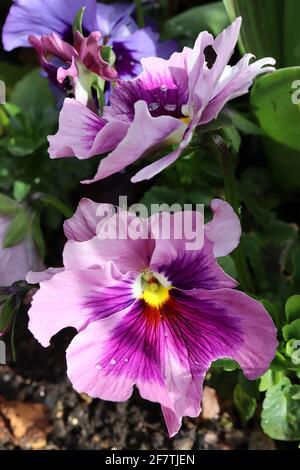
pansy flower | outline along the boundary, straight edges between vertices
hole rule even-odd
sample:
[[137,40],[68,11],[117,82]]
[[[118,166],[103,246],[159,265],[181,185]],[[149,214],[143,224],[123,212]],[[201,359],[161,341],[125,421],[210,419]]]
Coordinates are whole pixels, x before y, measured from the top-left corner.
[[140,60],[144,57],[160,55],[161,50],[168,54],[176,49],[176,43],[169,41],[159,44],[159,35],[149,27],[139,29],[136,23],[131,16],[135,8],[133,4],[109,4],[98,3],[94,0],[14,0],[3,29],[3,43],[5,50],[9,51],[17,47],[29,47],[28,37],[35,34],[38,38],[56,33],[62,39],[72,45],[73,41],[72,24],[77,13],[82,7],[86,7],[83,19],[83,31],[86,36],[95,31],[102,33],[99,39],[101,45],[112,45],[117,56],[116,66],[119,76],[125,79],[134,77],[141,72]]
[[36,50],[39,56],[41,65],[54,85],[58,86],[64,89],[66,80],[71,86],[75,96],[75,99],[84,105],[88,105],[91,97],[91,86],[98,78],[105,81],[111,81],[117,79],[117,73],[115,69],[101,57],[102,47],[99,42],[101,36],[101,32],[93,32],[86,38],[78,31],[74,33],[74,40],[72,45],[62,39],[55,33],[39,38],[33,35],[29,36],[28,41]]
[[4,247],[3,245],[7,233],[13,220],[13,218],[9,215],[0,214],[0,286],[9,286],[18,281],[25,280],[28,272],[32,270],[37,271],[43,269],[43,264],[29,230],[23,240],[9,247]]
[[[29,329],[45,348],[49,345],[51,337],[65,327],[72,326],[78,331],[67,350],[68,376],[77,391],[103,400],[122,401],[129,399],[135,385],[144,399],[160,403],[170,436],[179,432],[183,416],[197,417],[200,413],[203,381],[212,362],[221,358],[231,358],[238,362],[248,379],[255,379],[266,371],[275,354],[277,344],[275,327],[264,307],[257,301],[236,289],[237,283],[222,270],[217,262],[217,256],[225,256],[238,245],[241,232],[239,220],[230,206],[222,200],[212,200],[213,219],[204,228],[202,247],[187,250],[187,238],[174,236],[173,229],[169,238],[161,235],[166,222],[176,228],[183,212],[173,214],[161,213],[144,220],[122,210],[100,222],[96,215],[102,207],[84,199],[74,217],[64,226],[69,238],[64,250],[64,270],[40,282],[40,290],[35,294],[29,314]],[[99,229],[107,233],[116,226],[124,230],[133,224],[140,237],[99,238]],[[192,221],[203,221],[201,213],[190,213]]]
[[[158,151],[164,146],[175,145],[175,150],[141,170],[132,179],[133,183],[151,178],[176,161],[183,151],[189,144],[197,127],[206,124],[215,119],[228,101],[247,93],[255,78],[260,74],[273,71],[274,59],[267,58],[252,62],[253,54],[246,54],[235,66],[229,66],[228,62],[234,50],[239,34],[241,22],[240,17],[215,39],[206,31],[199,35],[193,49],[186,48],[180,53],[174,53],[169,60],[158,58],[147,58],[142,60],[143,72],[136,78],[130,81],[119,81],[111,94],[110,106],[106,107],[101,117],[88,110],[73,100],[67,99],[61,111],[58,134],[49,138],[50,145],[49,152],[51,158],[75,156],[83,159],[110,151],[109,155],[102,160],[94,179],[85,182],[97,181],[123,169],[137,160]],[[209,68],[206,59],[205,52],[209,45],[214,49],[216,56],[214,64]]]

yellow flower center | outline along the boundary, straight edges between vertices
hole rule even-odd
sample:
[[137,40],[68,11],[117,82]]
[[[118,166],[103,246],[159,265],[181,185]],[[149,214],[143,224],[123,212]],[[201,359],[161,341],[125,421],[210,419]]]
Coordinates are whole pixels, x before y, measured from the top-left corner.
[[169,297],[170,297],[169,292],[172,287],[171,286],[165,287],[152,273],[148,272],[143,274],[142,279],[142,294],[140,298],[146,302],[149,305],[154,308],[160,308],[164,303],[168,301]]
[[191,121],[190,117],[182,117],[184,118],[180,118],[182,122],[184,122],[187,126]]

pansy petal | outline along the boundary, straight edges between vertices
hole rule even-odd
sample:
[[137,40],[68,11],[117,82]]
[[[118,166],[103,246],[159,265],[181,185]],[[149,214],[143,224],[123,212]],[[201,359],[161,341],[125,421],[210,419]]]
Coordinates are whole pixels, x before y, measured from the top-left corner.
[[127,310],[100,321],[94,322],[74,338],[67,351],[68,376],[77,391],[86,393],[91,396],[114,401],[125,401],[130,397],[135,383],[139,386],[139,381],[148,385],[141,385],[140,390],[143,397],[143,388],[145,388],[145,397],[154,401],[161,401],[166,405],[170,405],[170,399],[166,397],[163,389],[164,385],[161,372],[161,352],[163,337],[160,330],[156,328],[144,314],[141,302],[137,302]]
[[229,254],[238,246],[241,235],[241,226],[239,218],[230,205],[225,201],[218,199],[214,199],[211,203],[211,208],[213,212],[213,219],[205,225],[205,232],[207,236],[214,244],[214,255],[217,257],[225,256]]
[[97,172],[94,178],[85,182],[89,183],[100,180],[120,171],[144,155],[149,150],[154,148],[155,146],[160,145],[177,131],[185,125],[178,119],[168,116],[164,116],[153,118],[148,109],[146,102],[142,101],[138,101],[135,105],[135,114],[134,119],[128,130],[127,134],[114,151],[101,161]]
[[[222,289],[209,291],[201,289],[192,292],[178,293],[178,300],[185,314],[186,323],[188,323],[188,317],[196,319],[194,327],[198,329],[201,337],[198,342],[199,361],[213,360],[224,358],[230,358],[238,362],[247,378],[254,379],[264,374],[275,355],[278,342],[276,338],[276,329],[270,316],[261,303],[253,299],[242,292],[230,289]],[[180,295],[184,296],[179,300]]]
[[216,118],[228,101],[248,93],[249,89],[252,85],[255,78],[261,74],[273,72],[275,70],[274,66],[276,62],[274,58],[266,58],[250,63],[254,56],[251,54],[247,54],[234,66],[227,66],[224,71],[215,90],[214,94],[212,98],[200,119],[199,124],[204,124]]
[[[131,396],[134,384],[137,386],[142,397],[151,401],[159,402],[168,412],[178,415],[180,422],[183,415],[197,416],[200,411],[200,404],[201,386],[203,379],[203,372],[192,380],[190,368],[186,368],[187,352],[183,344],[180,352],[184,354],[179,360],[173,338],[168,338],[170,328],[161,320],[159,311],[147,310],[142,302],[136,302],[132,307],[122,312],[100,321],[94,322],[74,338],[67,352],[68,375],[75,389],[81,393],[85,392],[91,396],[114,401],[125,401]],[[178,431],[178,426],[173,426],[167,418],[167,423],[171,435]],[[192,370],[196,373],[196,368],[192,365]]]
[[165,156],[159,159],[152,164],[148,165],[137,173],[131,178],[131,182],[136,183],[141,181],[148,180],[155,176],[171,165],[179,158],[181,154],[189,144],[192,140],[194,129],[183,124],[181,129],[176,133],[184,135],[177,149]]
[[53,276],[64,271],[64,268],[48,268],[47,270],[39,272],[34,271],[30,271],[27,273],[26,280],[29,284],[36,284],[52,279]]
[[154,247],[154,240],[148,239],[148,224],[140,218],[126,212],[122,212],[108,219],[100,226],[96,236],[90,240],[78,243],[70,240],[65,246],[63,255],[64,263],[67,269],[78,269],[87,268],[93,266],[98,266],[110,260],[114,262],[122,272],[134,271],[138,272],[148,267]]
[[32,34],[39,36],[56,33],[65,39],[72,37],[72,26],[75,16],[82,6],[86,7],[83,20],[83,24],[89,32],[97,29],[96,24],[96,0],[49,0],[45,1],[37,0],[15,0],[10,10],[3,29],[3,42],[5,50],[9,51],[18,47],[28,47],[28,36]]
[[46,348],[49,344],[52,336],[65,327],[73,327],[79,330],[90,322],[110,315],[125,308],[133,302],[131,273],[123,277],[112,263],[108,263],[100,269],[89,270],[65,271],[57,274],[50,279],[41,283],[40,290],[35,294],[29,313],[29,329],[38,341]]
[[[189,110],[193,117],[199,119],[203,110],[212,97],[219,80],[228,62],[234,51],[235,46],[237,42],[241,24],[241,18],[237,18],[230,26],[220,33],[214,41],[211,35],[205,32],[200,34],[197,39],[190,58],[190,66],[189,87],[190,93],[188,106]],[[207,46],[212,46],[216,54],[216,60],[211,69],[207,67],[204,51]]]
[[[151,228],[155,239],[155,248],[151,259],[150,266],[151,270],[162,274],[174,288],[192,290],[196,288],[210,289],[233,288],[237,286],[237,282],[225,273],[217,263],[214,253],[214,243],[204,235],[204,223],[202,214],[193,212],[177,212],[176,214],[168,216],[159,214],[151,218],[152,220]],[[163,228],[164,234],[160,227],[170,220],[171,231],[169,236],[167,228]],[[179,233],[179,226],[181,229]]]
[[127,80],[137,75],[142,71],[140,61],[144,57],[156,56],[156,45],[151,36],[151,32],[150,28],[144,28],[136,30],[127,36],[124,36],[118,40],[114,37],[113,44],[113,48],[117,55],[116,67],[119,74],[123,80]]
[[75,100],[67,98],[61,111],[59,119],[59,129],[56,135],[47,137],[50,145],[49,152],[51,158],[58,158],[75,156],[80,159],[85,159],[108,151],[112,149],[116,146],[126,133],[128,126],[126,123],[112,121],[106,124],[102,119],[88,108]]
[[68,239],[80,242],[89,240],[95,236],[97,232],[97,227],[103,216],[107,217],[114,214],[115,210],[113,206],[109,204],[100,204],[84,197],[79,203],[78,207],[74,215],[69,219],[64,222],[64,233]]
[[97,5],[97,24],[99,31],[101,31],[103,35],[109,37],[113,34],[113,38],[118,37],[118,31],[121,37],[124,35],[123,27],[128,28],[128,25],[132,27],[128,30],[128,35],[132,29],[137,27],[134,21],[131,17],[131,15],[134,11],[135,7],[133,4],[126,4],[120,3],[106,4],[98,2]]
[[18,281],[25,280],[28,271],[33,270],[40,271],[44,269],[44,267],[35,245],[31,237],[27,236],[22,242],[13,246],[7,248],[3,248],[3,242],[8,229],[12,221],[11,217],[7,217],[0,214],[0,286],[9,286]]

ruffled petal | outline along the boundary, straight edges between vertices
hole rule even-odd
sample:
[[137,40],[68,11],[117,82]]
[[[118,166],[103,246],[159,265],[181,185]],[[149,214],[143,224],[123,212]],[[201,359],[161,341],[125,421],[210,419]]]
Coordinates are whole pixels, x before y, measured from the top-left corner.
[[47,270],[39,272],[34,271],[30,271],[27,273],[26,280],[29,284],[36,284],[52,279],[55,275],[64,271],[64,268],[51,268],[51,267],[47,269]]
[[239,218],[230,205],[225,201],[218,199],[214,199],[211,203],[211,208],[213,212],[213,219],[205,225],[205,232],[207,236],[214,244],[214,253],[215,257],[221,257],[229,254],[238,246],[241,235],[241,226]]
[[80,159],[85,159],[108,151],[114,148],[124,136],[127,132],[128,126],[125,122],[113,121],[106,124],[102,119],[88,108],[75,100],[67,98],[64,103],[59,119],[59,129],[56,135],[48,137],[49,143],[49,153],[51,158],[58,158],[75,156]]
[[201,117],[199,124],[204,124],[211,121],[216,118],[228,101],[248,93],[249,89],[252,85],[256,77],[262,74],[272,72],[275,70],[274,66],[276,62],[274,58],[266,58],[250,63],[250,61],[254,56],[251,54],[247,54],[234,66],[227,66],[224,70],[222,75],[211,99]]
[[80,200],[77,210],[74,215],[69,219],[64,222],[64,233],[69,240],[73,240],[79,242],[90,240],[92,238],[96,235],[98,225],[101,221],[103,216],[109,217],[113,215],[115,212],[114,206],[107,204],[100,204],[86,198]]
[[[161,145],[177,131],[181,128],[186,128],[186,125],[178,119],[168,116],[164,116],[153,118],[148,110],[147,103],[143,101],[139,101],[135,103],[135,114],[134,119],[128,130],[127,134],[119,144],[114,151],[101,161],[97,173],[93,179],[84,181],[86,184],[100,180],[120,171],[144,155],[147,151],[152,150],[158,145]],[[109,122],[106,126],[113,123]],[[126,125],[128,123],[122,122]]]
[[89,270],[67,271],[56,274],[49,280],[42,282],[39,291],[34,295],[31,308],[28,313],[29,317],[29,329],[38,341],[45,347],[49,346],[51,337],[63,328],[73,327],[79,330],[84,327],[91,321],[106,317],[125,308],[134,301],[132,290],[132,273],[123,276],[112,263],[108,263],[99,269]]
[[135,271],[140,271],[148,268],[154,247],[154,241],[148,235],[148,225],[146,221],[127,212],[121,212],[109,218],[100,226],[96,236],[88,241],[80,242],[69,241],[65,246],[63,256],[64,264],[67,269],[82,269],[94,266],[98,266],[110,260],[114,262],[122,272]]

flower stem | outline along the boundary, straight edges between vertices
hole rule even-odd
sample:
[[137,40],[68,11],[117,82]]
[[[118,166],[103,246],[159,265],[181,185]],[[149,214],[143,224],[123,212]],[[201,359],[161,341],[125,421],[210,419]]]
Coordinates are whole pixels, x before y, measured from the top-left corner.
[[144,17],[143,12],[141,0],[135,0],[136,7],[136,11],[137,21],[140,28],[143,28],[145,25]]
[[[226,200],[231,205],[238,216],[240,217],[240,212],[239,210],[240,206],[238,198],[234,166],[232,160],[232,156],[224,141],[220,136],[216,134],[213,139],[218,149],[220,155],[224,182]],[[243,290],[250,293],[255,293],[255,288],[244,251],[243,246],[243,241],[241,240],[239,245],[232,254],[232,256],[235,262],[240,284]]]

